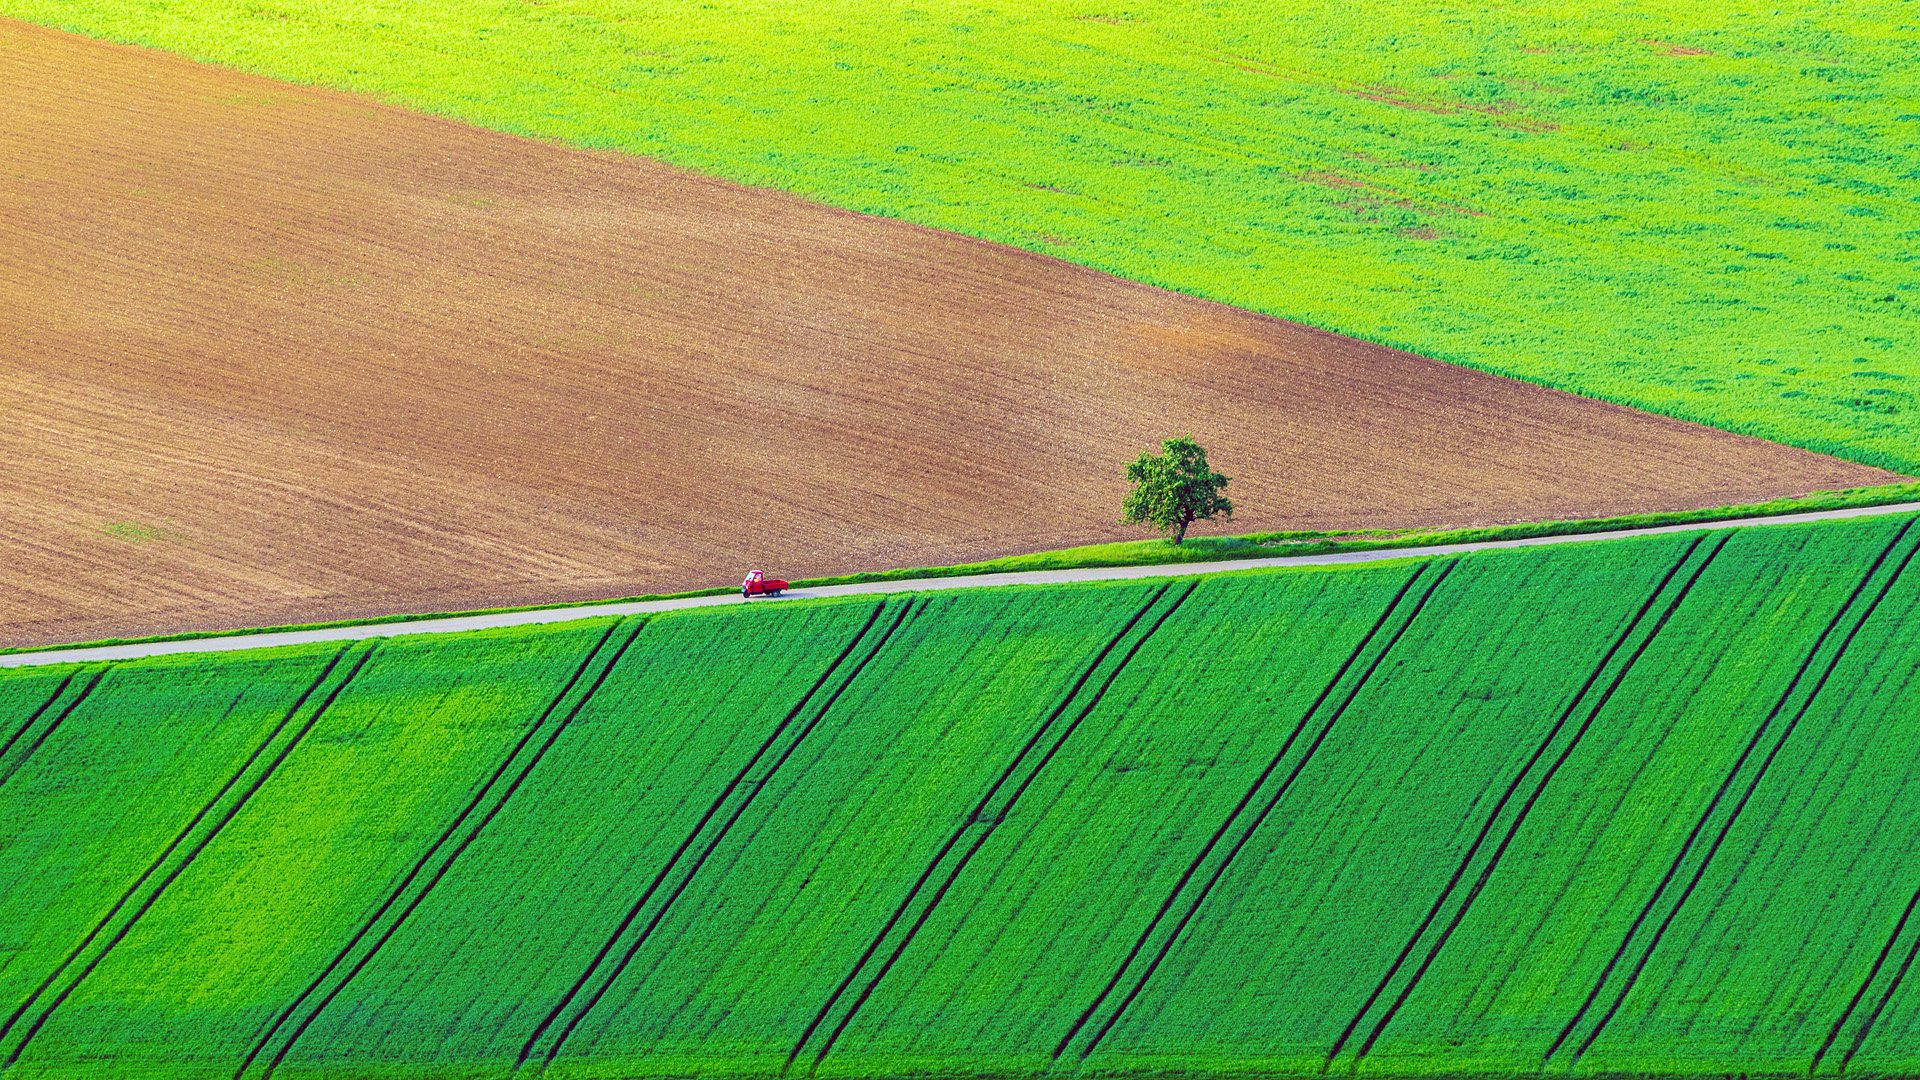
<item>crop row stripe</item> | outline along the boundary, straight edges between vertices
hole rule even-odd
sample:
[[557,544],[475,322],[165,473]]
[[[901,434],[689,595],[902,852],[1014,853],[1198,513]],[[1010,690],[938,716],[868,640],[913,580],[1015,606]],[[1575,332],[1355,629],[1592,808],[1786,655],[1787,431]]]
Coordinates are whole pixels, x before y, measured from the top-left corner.
[[[1052,1057],[1060,1059],[1095,1019],[1157,935],[1160,943],[1117,1004],[1110,1008],[1078,1051],[1080,1060],[1090,1056],[1147,984],[1234,859],[1274,809],[1339,720],[1457,564],[1457,559],[1438,564],[1438,572],[1427,574],[1436,563],[1420,563],[1305,712],[1267,766],[1200,849],[1108,981],[1056,1045]],[[1328,711],[1313,737],[1277,784],[1271,784],[1300,738],[1337,694],[1339,703]],[[1167,933],[1159,933],[1168,915],[1185,898],[1184,910]],[[1417,600],[1409,607],[1403,603],[1419,582],[1430,576]],[[1188,897],[1189,885],[1202,875],[1210,860],[1214,863],[1203,884]],[[1237,835],[1221,857],[1213,859],[1223,839],[1237,827]],[[1247,810],[1266,795],[1258,810],[1243,821]]]
[[[1198,580],[1187,583],[1139,635],[1134,630],[1174,587],[1165,585],[1151,594],[1146,601],[1099,650],[972,809],[959,824],[903,898],[883,927],[815,1015],[788,1055],[787,1065],[790,1069],[879,951],[884,948],[910,912],[919,909],[876,970],[841,1014],[813,1056],[816,1069],[909,946],[972,859],[1023,794],[1102,699],[1129,663],[1198,587]],[[1056,724],[1081,698],[1083,690],[1130,634],[1132,641],[1114,663],[1106,666],[1104,678],[1065,725]],[[1057,725],[1061,729],[1036,758],[1034,752]],[[929,894],[925,888],[944,866],[947,873]],[[971,841],[956,859],[950,857],[971,834]],[[1000,798],[1000,793],[1018,775],[1012,793]]]
[[[1601,714],[1636,663],[1666,625],[1731,535],[1724,532],[1709,545],[1704,534],[1687,547],[1617,636],[1579,690],[1571,698],[1524,766],[1513,776],[1453,874],[1377,985],[1326,1054],[1330,1068],[1440,917],[1458,887],[1474,869],[1478,855],[1504,819],[1507,828],[1441,929],[1434,935],[1425,954],[1356,1049],[1352,1063],[1356,1066],[1372,1049],[1474,904],[1544,791]],[[1504,813],[1529,778],[1534,777],[1533,787],[1511,816]],[[1587,706],[1585,716],[1565,739],[1560,738],[1582,706]],[[1648,615],[1659,612],[1648,626]],[[1544,760],[1549,764],[1535,775]]]
[[[52,1015],[115,948],[189,866],[211,844],[303,740],[364,667],[377,648],[377,643],[350,645],[335,655],[249,758],[150,865],[106,915],[7,1022],[9,1030],[78,957],[138,894],[139,902],[72,978],[67,980],[19,1038],[3,1062],[11,1068]],[[358,656],[296,729],[293,722],[301,709],[334,674],[347,654],[358,650]],[[209,827],[201,828],[224,800],[226,805]],[[165,865],[166,873],[149,888],[147,884]],[[270,758],[258,769],[256,764],[277,746]],[[292,727],[291,737],[281,738]],[[239,787],[237,796],[227,799]]]
[[[877,634],[872,631],[890,604],[883,600],[870,614],[866,622],[719,793],[698,822],[635,901],[591,961],[524,1042],[515,1066],[522,1067],[538,1053],[542,1070],[557,1057],[567,1040],[603,997],[757,795],[897,631],[927,603],[922,598],[909,598]],[[627,944],[613,964],[602,967],[624,940]],[[698,845],[699,851],[683,870],[682,859]],[[770,760],[757,779],[754,773]],[[664,892],[664,899],[656,905],[653,900]],[[848,662],[858,651],[859,657],[849,667]],[[653,909],[643,924],[640,916]],[[564,1015],[567,1019],[549,1036]]]
[[[1914,557],[1916,549],[1911,545],[1883,579],[1881,572],[1915,527],[1911,519],[1900,528],[1823,630],[1715,792],[1584,1001],[1546,1052],[1545,1064],[1572,1039],[1640,937],[1640,931],[1668,898],[1668,891],[1694,854],[1697,842],[1719,816],[1719,823],[1676,897],[1670,903],[1612,996],[1610,1003],[1575,1046],[1569,1064],[1570,1069],[1588,1051],[1618,1011],[1671,923],[1693,892],[1772,763],[1831,676],[1852,641]],[[1747,768],[1776,720],[1790,710],[1790,715],[1754,768]],[[1745,777],[1746,783],[1725,815],[1720,814],[1725,797]],[[1805,677],[1824,656],[1816,677],[1810,681]],[[1860,599],[1871,591],[1871,598],[1862,606]],[[1844,634],[1835,633],[1851,620]],[[1869,589],[1879,579],[1879,588]]]
[[[612,650],[607,648],[623,625],[615,620],[585,653],[567,680],[470,799],[330,961],[257,1039],[234,1075],[239,1080],[295,1012],[310,1000],[375,929],[386,923],[372,943],[293,1028],[268,1063],[262,1075],[271,1076],[304,1033],[397,932],[472,843],[508,802],[549,750],[609,678],[646,625],[643,620],[633,625]],[[489,797],[494,795],[479,818],[415,890],[414,882]],[[495,796],[496,787],[517,763],[521,767]],[[390,921],[385,916],[405,897],[407,902]],[[530,753],[527,749],[542,733],[546,736]]]
[[325,664],[243,763],[181,828],[99,919],[35,988],[0,1024],[0,1046],[20,1019],[60,976],[114,920],[153,875],[158,873],[175,851],[192,837],[201,822],[207,818],[282,733],[300,709],[334,671],[349,647],[343,645]]
[[[33,711],[0,748],[0,785],[4,785],[47,740],[51,735],[88,697],[99,684],[108,669],[103,666],[88,672],[76,672],[65,677],[43,704]],[[49,715],[51,719],[35,728],[37,723]],[[75,688],[75,692],[69,696],[68,691]]]

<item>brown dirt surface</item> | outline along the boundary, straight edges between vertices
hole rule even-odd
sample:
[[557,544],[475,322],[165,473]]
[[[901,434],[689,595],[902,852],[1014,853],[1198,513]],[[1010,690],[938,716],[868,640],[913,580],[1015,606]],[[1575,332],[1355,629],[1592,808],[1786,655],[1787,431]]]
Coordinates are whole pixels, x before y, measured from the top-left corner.
[[1192,432],[1233,479],[1237,530],[1473,524],[1734,503],[1887,480],[1876,470],[1473,372],[1121,280],[1037,255],[707,179],[633,157],[574,150],[19,24],[0,24],[0,642],[6,645],[666,591],[728,583],[753,566],[786,576],[945,563],[1141,534],[1116,525],[1121,463],[1163,436]]

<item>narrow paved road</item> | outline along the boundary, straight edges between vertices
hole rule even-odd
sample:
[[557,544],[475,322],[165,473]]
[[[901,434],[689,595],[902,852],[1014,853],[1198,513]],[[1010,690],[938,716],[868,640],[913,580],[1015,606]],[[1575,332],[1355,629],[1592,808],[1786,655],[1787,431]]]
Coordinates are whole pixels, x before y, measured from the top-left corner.
[[[1482,550],[1582,542],[1735,527],[1782,525],[1920,511],[1920,502],[1595,533],[1294,557],[1261,558],[1199,563],[1039,571],[903,580],[791,590],[782,600],[1012,585],[1031,585],[1180,576],[1312,565],[1348,564],[1459,554]],[[727,595],[590,605],[368,625],[354,625],[295,631],[272,631],[215,638],[47,650],[0,655],[0,668],[71,662],[90,662],[186,653],[220,652],[288,645],[562,622],[587,618],[631,615],[743,603],[739,595]]]

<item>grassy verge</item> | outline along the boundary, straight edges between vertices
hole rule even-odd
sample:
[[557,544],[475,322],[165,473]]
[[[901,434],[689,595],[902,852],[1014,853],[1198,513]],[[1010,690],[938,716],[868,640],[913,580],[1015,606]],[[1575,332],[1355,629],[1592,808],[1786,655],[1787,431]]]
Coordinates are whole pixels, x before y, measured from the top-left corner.
[[[907,568],[796,580],[796,588],[1049,570],[1216,562],[1255,558],[1282,559],[1342,552],[1395,549],[1581,534],[1875,506],[1920,500],[1920,482],[1816,493],[1759,504],[1563,521],[1532,522],[1459,529],[1321,532],[1301,531],[1258,533],[1217,537],[1191,537],[1177,548],[1164,538],[1080,546],[948,566]],[[593,600],[445,612],[407,613],[369,618],[89,641],[54,645],[0,648],[0,655],[118,645],[204,639],[277,632],[402,623],[413,621],[723,595],[735,591],[731,586],[674,593],[634,595]]]
[[1497,541],[1698,523],[1920,501],[1920,482],[1812,494],[1760,504],[1563,521],[1532,522],[1470,528],[1396,531],[1279,532],[1217,537],[1191,537],[1179,547],[1162,538],[1092,545],[1012,556],[984,562],[942,567],[910,568],[806,580],[798,585],[817,586],[983,574],[1083,568],[1213,562],[1257,558],[1279,559],[1344,552]]

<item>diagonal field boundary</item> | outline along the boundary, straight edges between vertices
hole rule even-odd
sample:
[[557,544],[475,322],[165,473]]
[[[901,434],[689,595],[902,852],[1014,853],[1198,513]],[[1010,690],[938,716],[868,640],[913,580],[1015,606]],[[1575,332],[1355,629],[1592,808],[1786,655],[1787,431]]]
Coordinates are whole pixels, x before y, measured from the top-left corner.
[[[90,671],[83,669],[70,674],[62,680],[45,702],[23,721],[0,747],[0,785],[4,785],[90,695],[104,677],[108,668],[103,667]],[[50,716],[49,720],[34,730],[37,723]],[[28,732],[35,732],[29,740]]]
[[[1382,999],[1386,999],[1407,963],[1424,942],[1427,951],[1388,1002],[1353,1054],[1354,1070],[1375,1045],[1474,904],[1544,791],[1587,733],[1646,650],[1663,629],[1732,534],[1723,532],[1710,545],[1704,535],[1688,545],[1641,605],[1567,704],[1522,768],[1514,774],[1450,878],[1402,949],[1327,1053],[1326,1068],[1331,1068]],[[1442,919],[1460,884],[1471,879],[1471,884],[1447,918]],[[1506,828],[1488,856],[1479,858],[1488,841],[1504,822]],[[1511,814],[1506,812],[1531,777],[1532,788]],[[1585,717],[1569,732],[1570,723],[1585,707]]]
[[[270,1077],[309,1027],[386,944],[517,791],[544,756],[609,678],[647,624],[641,620],[623,635],[617,620],[589,648],[564,684],[464,806],[336,954],[256,1040],[234,1075],[239,1080],[295,1014],[319,994],[270,1059],[262,1075]],[[474,824],[424,880],[420,875],[483,804],[488,804]],[[333,977],[358,949],[360,954],[337,980]],[[496,795],[496,786],[518,763],[519,768]],[[372,944],[361,951],[361,943],[373,934]],[[396,916],[386,918],[400,904]]]
[[[1455,567],[1457,560],[1419,565],[1340,666],[1267,765],[1192,860],[1111,977],[1054,1048],[1053,1057],[1058,1061],[1079,1043],[1077,1055],[1082,1061],[1089,1057],[1139,995],[1233,861],[1277,805],[1342,716]],[[1291,755],[1301,736],[1324,714],[1324,719],[1301,753]],[[1417,600],[1408,606],[1404,600],[1424,581]],[[1167,919],[1177,906],[1183,910],[1168,928]],[[1108,1004],[1123,985],[1128,987],[1115,1004]],[[1237,835],[1223,850],[1221,844],[1231,831]],[[1326,704],[1337,697],[1339,703],[1327,710]],[[1258,809],[1249,815],[1248,808],[1258,803]]]
[[[110,910],[7,1021],[4,1031],[8,1032],[56,982],[60,987],[6,1054],[4,1065],[13,1066],[52,1015],[128,934],[171,885],[218,836],[296,748],[369,661],[378,644],[349,646],[334,656],[266,738],[214,796],[136,880]],[[294,725],[298,713],[325,686],[325,693],[302,724]],[[61,982],[61,975],[86,956],[78,972]],[[95,949],[94,942],[111,927],[113,933]],[[343,664],[345,656],[358,651],[351,664]],[[7,1034],[0,1034],[2,1047]]]
[[[1174,587],[1166,585],[1155,591],[1094,656],[935,855],[881,929],[815,1015],[788,1055],[786,1066],[789,1070],[806,1050],[816,1033],[834,1021],[814,1054],[814,1067],[824,1060],[853,1019],[894,966],[970,862],[1035,779],[1098,704],[1134,657],[1200,585],[1196,579],[1175,593],[1169,603],[1161,604]],[[850,1002],[845,995],[889,942],[893,947]],[[1104,666],[1105,674],[1067,724],[1057,724]],[[1160,611],[1139,634],[1133,632],[1157,605]],[[1037,757],[1033,754],[1057,725],[1060,731]],[[1106,662],[1131,636],[1132,640],[1111,665]],[[929,893],[926,886],[938,876],[941,882]],[[1011,783],[1011,794],[999,794]]]
[[[731,829],[773,777],[899,629],[927,606],[923,598],[911,598],[896,607],[883,600],[869,615],[868,620],[712,801],[707,810],[637,899],[590,962],[525,1041],[516,1061],[516,1070],[538,1056],[541,1071],[558,1056],[568,1039],[613,985]],[[890,606],[895,610],[876,633],[875,629]],[[607,961],[617,950],[620,955],[609,965]],[[684,858],[698,847],[690,861]]]
[[[1891,559],[1915,528],[1912,519],[1901,527],[1821,632],[1774,705],[1760,723],[1709,802],[1583,1002],[1547,1050],[1543,1062],[1544,1069],[1563,1048],[1573,1045],[1567,1067],[1573,1069],[1615,1016],[1670,925],[1693,892],[1769,768],[1838,665],[1847,648],[1914,557],[1917,549],[1909,543],[1903,556]],[[1593,1007],[1612,989],[1609,1005],[1590,1023]],[[1763,755],[1755,755],[1782,716],[1786,717]],[[1636,957],[1617,982],[1612,978],[1634,952]],[[1740,792],[1729,806],[1725,797],[1736,788]],[[1655,926],[1642,942],[1642,928],[1651,923]],[[1684,876],[1684,884],[1674,893],[1669,888]],[[1711,838],[1702,848],[1697,842],[1710,833]]]

